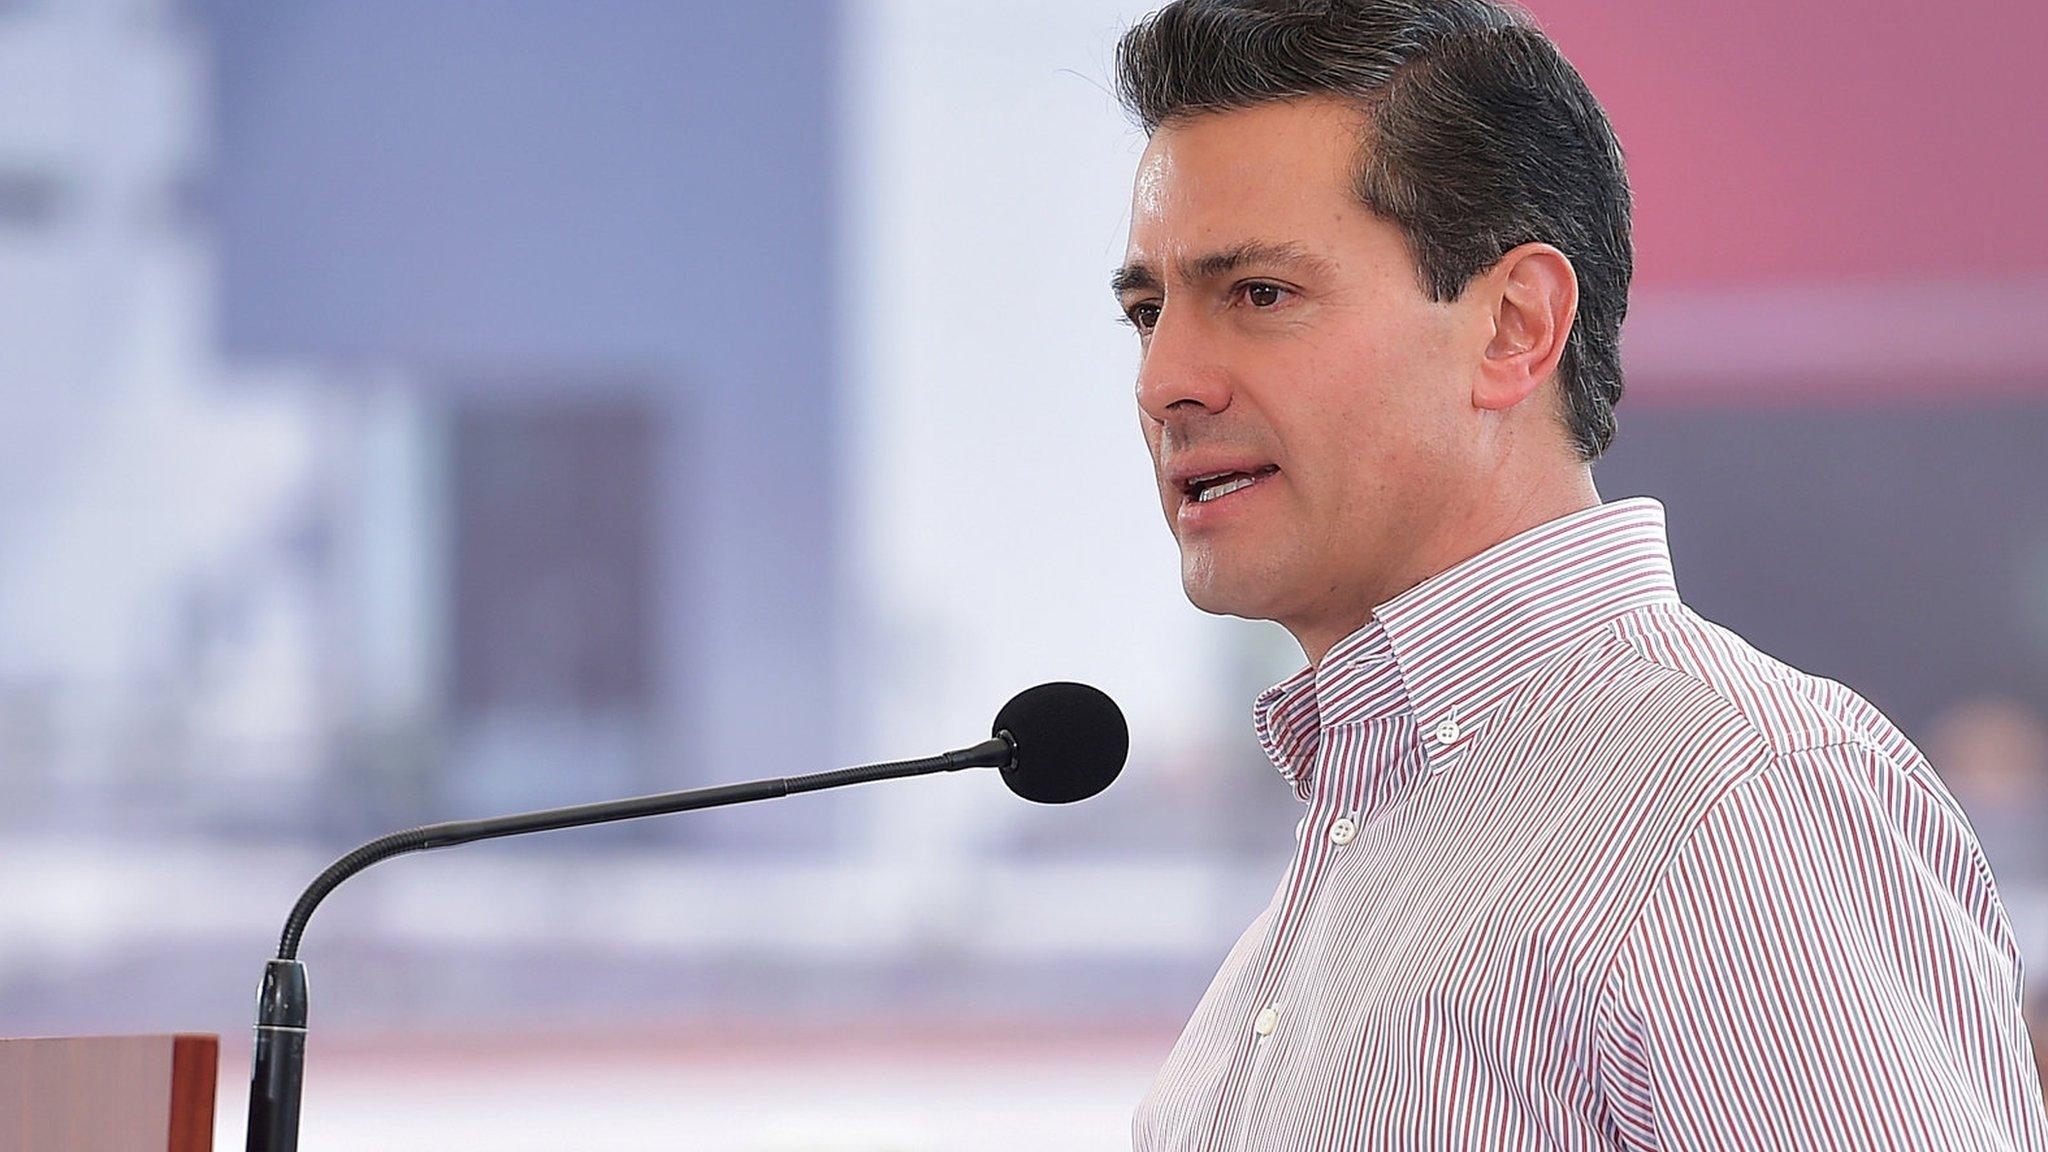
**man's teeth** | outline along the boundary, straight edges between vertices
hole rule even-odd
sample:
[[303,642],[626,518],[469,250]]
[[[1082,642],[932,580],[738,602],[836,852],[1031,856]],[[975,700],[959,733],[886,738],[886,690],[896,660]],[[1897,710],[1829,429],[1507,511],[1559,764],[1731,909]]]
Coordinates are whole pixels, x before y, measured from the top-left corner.
[[1235,479],[1200,490],[1196,496],[1197,502],[1207,502],[1249,486],[1255,483],[1256,477],[1241,475]]

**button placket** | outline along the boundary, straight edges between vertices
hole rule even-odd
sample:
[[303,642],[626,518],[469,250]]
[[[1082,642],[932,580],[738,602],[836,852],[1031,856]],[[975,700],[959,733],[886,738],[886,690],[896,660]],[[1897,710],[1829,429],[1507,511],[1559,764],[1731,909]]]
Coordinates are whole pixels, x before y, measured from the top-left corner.
[[1318,751],[1313,793],[1307,797],[1309,808],[1295,827],[1298,844],[1291,867],[1302,881],[1295,904],[1273,925],[1266,970],[1260,978],[1257,994],[1264,1005],[1253,1015],[1243,1036],[1253,1068],[1262,1068],[1276,1048],[1268,1043],[1283,1022],[1285,994],[1293,949],[1291,943],[1283,943],[1313,911],[1325,881],[1324,872],[1363,829],[1358,782],[1331,756],[1332,746],[1326,742]]
[[[1293,930],[1314,904],[1331,844],[1346,844],[1357,832],[1356,815],[1337,808],[1337,798],[1320,792],[1309,800],[1309,811],[1299,819],[1295,831],[1298,845],[1291,868],[1298,870],[1303,880],[1300,898],[1288,917],[1273,924],[1267,971],[1260,981],[1259,995],[1266,998],[1283,994],[1291,949],[1282,947],[1279,942]],[[1249,1057],[1256,1066],[1263,1066],[1268,1039],[1276,1032],[1281,1021],[1282,1001],[1272,998],[1251,1018],[1246,1038],[1250,1043]],[[1320,770],[1318,780],[1327,783],[1336,773]],[[1340,835],[1333,832],[1339,825],[1348,830]],[[1321,836],[1310,836],[1310,830],[1320,830]]]

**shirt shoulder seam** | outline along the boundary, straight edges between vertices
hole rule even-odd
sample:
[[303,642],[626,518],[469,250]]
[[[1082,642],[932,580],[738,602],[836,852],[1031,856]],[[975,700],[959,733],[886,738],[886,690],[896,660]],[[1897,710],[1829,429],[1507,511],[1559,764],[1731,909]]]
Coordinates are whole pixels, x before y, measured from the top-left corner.
[[[1657,658],[1623,628],[1631,620],[1641,621],[1645,630],[1668,631],[1668,627],[1656,617],[1655,609],[1669,607],[1684,612],[1686,607],[1681,602],[1668,605],[1653,605],[1633,611],[1608,623],[1606,631],[1646,663],[1692,683],[1724,703],[1750,733],[1774,756],[1816,751],[1847,745],[1862,745],[1882,753],[1878,747],[1844,718],[1822,710],[1835,724],[1817,725],[1781,733],[1776,738],[1762,726],[1741,701],[1697,671]],[[1809,701],[1817,708],[1822,708],[1818,701]]]

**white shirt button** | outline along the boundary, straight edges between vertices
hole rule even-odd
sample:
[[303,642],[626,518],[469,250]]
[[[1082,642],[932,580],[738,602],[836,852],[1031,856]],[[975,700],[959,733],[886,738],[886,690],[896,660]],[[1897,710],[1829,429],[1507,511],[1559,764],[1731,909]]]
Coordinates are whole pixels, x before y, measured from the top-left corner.
[[1260,1037],[1270,1036],[1277,1029],[1278,1017],[1277,1010],[1273,1007],[1269,1006],[1260,1011],[1253,1024],[1253,1031]]
[[1354,838],[1358,830],[1357,823],[1349,816],[1339,818],[1331,824],[1328,830],[1328,837],[1331,843],[1340,846],[1350,843]]
[[1448,745],[1456,743],[1461,735],[1461,727],[1455,719],[1446,719],[1437,726],[1434,733],[1436,740],[1441,744]]

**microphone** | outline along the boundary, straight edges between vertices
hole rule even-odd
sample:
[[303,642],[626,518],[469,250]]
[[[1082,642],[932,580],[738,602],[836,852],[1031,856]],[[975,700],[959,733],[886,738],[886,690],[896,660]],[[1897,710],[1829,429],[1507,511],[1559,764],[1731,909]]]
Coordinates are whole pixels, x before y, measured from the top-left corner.
[[999,712],[993,724],[993,734],[1011,733],[1016,740],[1015,756],[1000,769],[1005,782],[1018,796],[1038,803],[1063,804],[1090,798],[1108,787],[1122,769],[1128,753],[1128,728],[1119,707],[1105,694],[1088,685],[1070,682],[1053,682],[1034,687],[1013,697]]
[[873,764],[808,775],[702,788],[483,819],[426,825],[371,840],[334,862],[305,889],[286,920],[276,958],[268,962],[259,992],[245,1152],[297,1152],[308,1000],[304,966],[295,957],[307,922],[321,900],[349,876],[392,856],[514,835],[591,825],[754,801],[872,781],[980,767],[997,767],[1009,789],[1027,800],[1053,805],[1090,798],[1107,788],[1122,770],[1128,753],[1128,728],[1119,707],[1104,693],[1086,684],[1053,681],[1020,692],[1000,709],[986,742],[924,759]]

